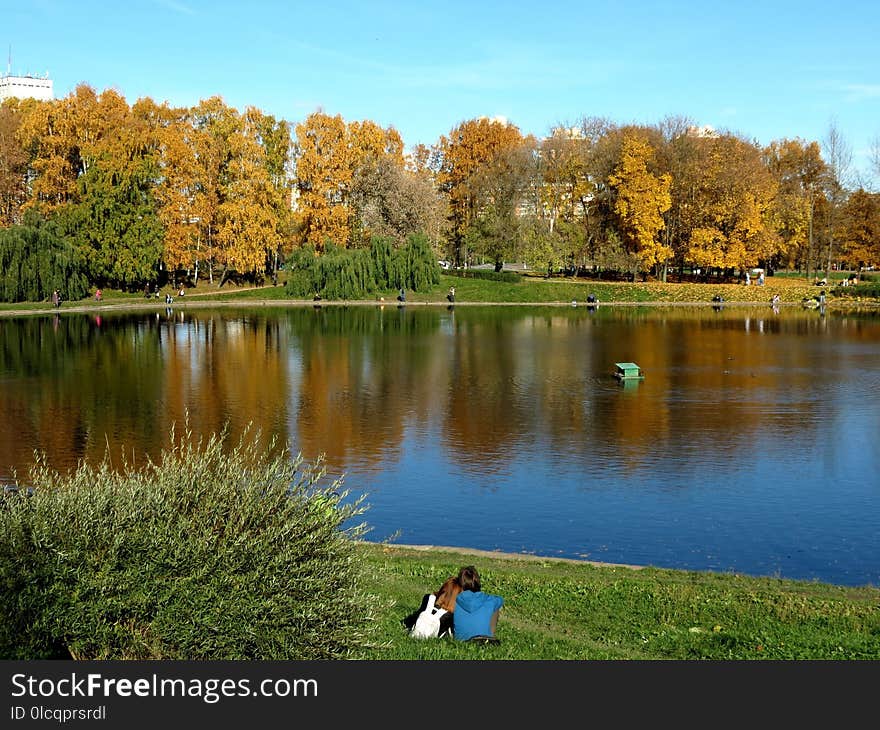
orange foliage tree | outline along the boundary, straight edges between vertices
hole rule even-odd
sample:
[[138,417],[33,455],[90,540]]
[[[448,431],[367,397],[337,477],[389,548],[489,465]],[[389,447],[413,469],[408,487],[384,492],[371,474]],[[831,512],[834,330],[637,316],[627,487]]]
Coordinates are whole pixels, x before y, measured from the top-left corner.
[[517,127],[507,122],[482,117],[465,121],[450,131],[449,136],[441,136],[437,146],[439,161],[438,182],[442,191],[448,196],[450,215],[450,231],[454,260],[460,264],[466,263],[468,258],[466,235],[474,220],[479,207],[479,202],[476,188],[478,174],[490,163],[503,153],[523,144],[523,136]]

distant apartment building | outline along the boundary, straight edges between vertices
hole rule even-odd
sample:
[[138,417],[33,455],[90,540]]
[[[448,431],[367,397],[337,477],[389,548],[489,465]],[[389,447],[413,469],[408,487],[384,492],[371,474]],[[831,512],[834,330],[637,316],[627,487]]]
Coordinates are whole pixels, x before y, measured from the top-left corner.
[[44,101],[53,100],[53,83],[47,74],[43,77],[29,75],[17,76],[7,72],[7,74],[0,76],[0,103],[10,98],[32,98]]

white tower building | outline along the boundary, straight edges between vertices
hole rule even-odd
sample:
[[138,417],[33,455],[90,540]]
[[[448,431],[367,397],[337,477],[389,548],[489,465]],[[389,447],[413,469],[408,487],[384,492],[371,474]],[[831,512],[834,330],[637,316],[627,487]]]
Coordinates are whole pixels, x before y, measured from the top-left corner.
[[53,100],[53,83],[47,72],[43,77],[34,76],[29,74],[21,75],[13,75],[11,71],[11,48],[6,73],[0,77],[0,103],[10,98],[32,98],[45,101]]

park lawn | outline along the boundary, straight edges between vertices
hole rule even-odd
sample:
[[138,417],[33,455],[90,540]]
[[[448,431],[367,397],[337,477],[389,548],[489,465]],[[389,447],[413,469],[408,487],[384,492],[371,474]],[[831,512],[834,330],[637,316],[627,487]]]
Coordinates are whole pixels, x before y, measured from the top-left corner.
[[[765,286],[739,284],[638,282],[616,282],[567,277],[544,278],[539,276],[524,276],[516,283],[441,274],[439,284],[424,292],[406,291],[407,304],[446,304],[450,287],[456,287],[455,304],[537,304],[556,305],[585,304],[592,294],[600,304],[663,305],[713,304],[713,297],[720,296],[727,305],[768,305],[772,296],[777,293],[782,304],[800,306],[804,299],[817,297],[820,289],[803,278],[775,276],[767,278]],[[282,285],[236,285],[228,282],[222,287],[205,282],[189,289],[182,299],[167,287],[160,290],[160,298],[145,299],[141,292],[130,293],[104,289],[102,302],[96,302],[93,297],[63,303],[61,310],[108,309],[121,305],[131,308],[152,308],[164,306],[165,292],[174,295],[174,306],[189,304],[208,306],[211,302],[279,305],[312,303],[311,299],[290,299]],[[829,307],[863,306],[880,303],[876,285],[865,284],[859,287],[830,287],[826,289]],[[30,314],[52,310],[50,302],[0,304],[0,312]],[[396,303],[397,290],[377,292],[359,301],[321,300],[324,304]]]
[[[880,659],[880,589],[872,587],[852,588],[817,583],[727,574],[613,566],[491,553],[476,553],[365,543],[360,546],[379,606],[374,648],[358,658],[377,660],[693,660]],[[485,592],[501,594],[505,600],[497,628],[498,645],[478,645],[447,640],[418,640],[410,638],[400,621],[418,606],[422,596],[469,563],[480,571]]]

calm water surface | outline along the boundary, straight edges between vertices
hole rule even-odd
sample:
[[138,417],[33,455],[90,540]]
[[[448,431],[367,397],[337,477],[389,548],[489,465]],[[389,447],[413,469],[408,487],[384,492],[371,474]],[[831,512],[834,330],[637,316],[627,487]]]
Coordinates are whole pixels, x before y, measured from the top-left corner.
[[[324,453],[330,474],[342,475],[353,494],[367,493],[370,538],[700,570],[730,571],[854,585],[880,584],[880,319],[803,311],[679,309],[496,307],[419,308],[326,306],[288,309],[190,310],[0,320],[0,477],[24,476],[37,448],[62,472],[83,458],[99,461],[107,447],[138,461],[168,445],[170,425],[188,420],[197,433],[211,433],[228,424],[234,437],[252,422],[312,460]],[[610,375],[618,361],[636,361],[646,374],[644,381],[622,386]]]

